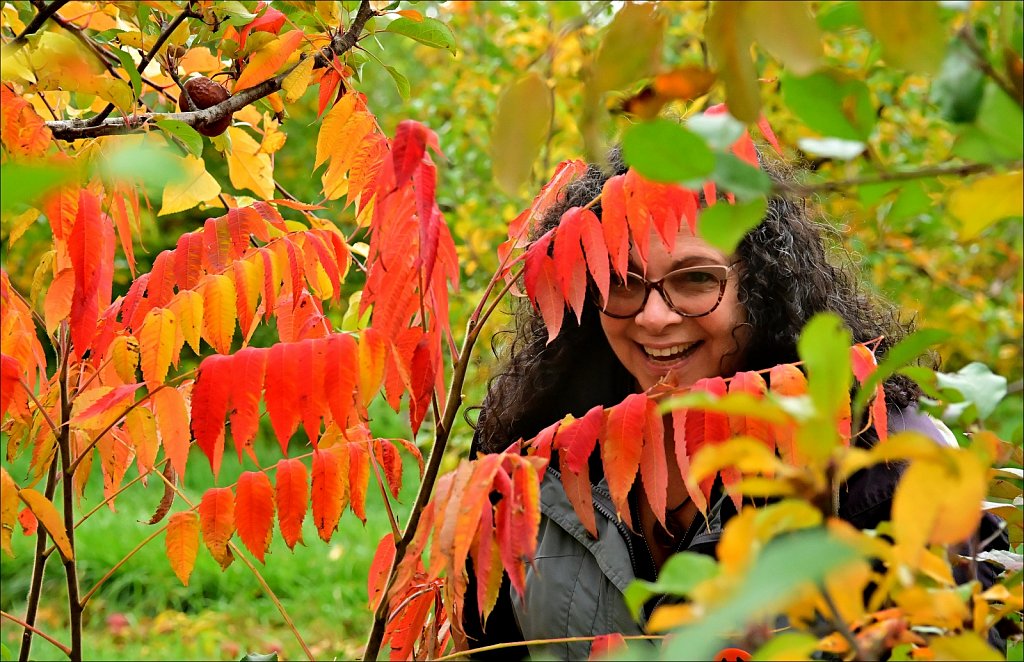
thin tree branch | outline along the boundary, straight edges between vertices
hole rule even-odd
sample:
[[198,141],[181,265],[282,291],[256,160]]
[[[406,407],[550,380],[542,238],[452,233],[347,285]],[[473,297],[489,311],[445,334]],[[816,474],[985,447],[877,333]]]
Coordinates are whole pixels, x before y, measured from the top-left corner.
[[[47,545],[47,534],[44,527],[39,527],[36,544],[25,614],[24,628],[19,656],[19,662],[27,662],[30,658],[33,632],[37,632],[34,626],[37,615],[46,563],[49,557],[45,552]],[[44,490],[44,494],[48,500],[52,502],[56,487],[57,462],[51,462]]]
[[883,172],[856,178],[808,184],[799,184],[783,182],[773,182],[772,192],[776,194],[786,194],[800,197],[820,193],[832,193],[861,185],[905,181],[944,176],[965,176],[991,172],[1003,169],[1017,170],[1022,167],[1022,161],[1014,161],[995,164],[983,163],[972,163],[953,166],[935,166],[906,171]]
[[0,617],[6,618],[38,635],[62,651],[66,655],[70,655],[71,649],[61,643],[51,636],[20,619],[4,611],[0,611]]
[[[274,77],[255,86],[238,92],[219,104],[202,110],[182,113],[139,113],[124,117],[107,118],[95,126],[91,125],[92,120],[67,120],[47,122],[47,126],[55,139],[67,141],[135,132],[150,122],[160,119],[169,119],[181,121],[193,127],[203,124],[215,122],[229,116],[244,107],[281,89],[284,80],[294,67],[291,67]],[[315,55],[315,69],[327,66],[331,57],[345,52],[353,47],[366,22],[377,13],[370,7],[369,0],[362,0],[357,15],[348,31],[334,37],[331,43]]]
[[19,384],[26,392],[35,404],[37,408],[43,416],[46,422],[55,436],[59,436],[59,430],[56,424],[52,420],[41,403],[39,401],[31,390],[23,381],[19,379]]
[[44,23],[70,0],[56,0],[48,5],[39,8],[38,12],[34,18],[14,40],[14,44],[20,46],[27,42],[27,37],[36,32],[42,27]]
[[[470,649],[463,651],[454,652],[444,656],[433,658],[435,662],[455,660],[469,657],[480,653],[531,644],[555,644],[594,641],[597,636],[587,637],[567,637],[535,640],[508,642]],[[627,641],[663,641],[667,635],[624,635],[623,639]]]
[[973,28],[972,24],[966,24],[955,34],[968,48],[974,56],[977,67],[1020,106],[1024,109],[1024,97],[1018,89],[997,71],[993,68],[982,48],[973,34]]
[[832,621],[838,631],[848,642],[854,655],[853,660],[865,660],[864,653],[861,649],[856,638],[842,617],[833,599],[824,584],[819,584],[818,589],[832,614],[833,619]]
[[58,438],[62,474],[62,515],[71,554],[63,560],[66,578],[69,616],[70,644],[71,649],[69,656],[72,662],[78,662],[83,658],[82,642],[83,610],[79,595],[79,590],[75,538],[74,505],[74,471],[70,468],[72,459],[70,418],[72,411],[72,402],[68,372],[70,360],[70,331],[67,332],[61,347],[61,362],[59,374],[61,428]]
[[[199,17],[191,9],[191,2],[189,2],[186,9],[183,11],[164,27],[150,51],[143,56],[137,66],[137,71],[141,75],[148,65],[156,55],[170,36],[186,18],[195,17]],[[115,107],[114,103],[108,103],[104,110],[87,121],[88,126],[96,126],[100,124],[108,117]]]

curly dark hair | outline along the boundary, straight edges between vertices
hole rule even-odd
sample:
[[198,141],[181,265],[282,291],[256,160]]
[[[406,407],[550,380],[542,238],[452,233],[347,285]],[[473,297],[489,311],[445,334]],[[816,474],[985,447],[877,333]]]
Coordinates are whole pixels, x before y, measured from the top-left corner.
[[[913,321],[902,321],[894,304],[864,292],[848,254],[837,250],[832,257],[826,240],[834,231],[811,218],[804,201],[777,196],[770,198],[764,221],[744,237],[735,253],[743,265],[738,283],[740,301],[746,312],[744,335],[748,337],[738,370],[758,370],[797,361],[797,341],[803,327],[815,313],[831,311],[843,318],[856,343],[883,337],[875,354],[880,358],[912,329]],[[545,324],[528,300],[517,303],[511,342],[504,348],[502,369],[491,381],[476,427],[473,451],[498,452],[519,438],[530,439],[546,426],[568,414],[580,417],[595,405],[612,406],[635,390],[635,381],[614,355],[601,329],[598,306],[588,300],[578,324],[573,315],[566,315],[559,335],[548,345]],[[567,186],[532,235],[533,240],[557,225],[565,210],[591,202],[600,192],[609,176],[627,171],[617,151],[611,154],[610,175],[592,164],[583,177]],[[899,375],[889,378],[884,385],[888,406],[902,409],[917,402],[920,390],[909,378]],[[776,181],[785,177],[782,166],[762,163],[762,168]],[[860,443],[872,443],[873,431],[863,434]],[[600,218],[600,204],[592,208]]]

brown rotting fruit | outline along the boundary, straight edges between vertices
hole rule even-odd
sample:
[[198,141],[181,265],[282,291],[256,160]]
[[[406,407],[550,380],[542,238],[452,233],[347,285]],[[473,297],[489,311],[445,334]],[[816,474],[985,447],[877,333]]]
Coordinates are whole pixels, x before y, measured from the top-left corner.
[[[228,99],[230,95],[224,87],[206,77],[197,77],[184,82],[184,87],[196,108],[200,110],[214,106]],[[231,123],[233,117],[229,115],[217,121],[195,126],[196,130],[203,135],[211,137],[224,133]],[[180,94],[178,103],[180,110],[186,113],[189,109],[184,94]]]

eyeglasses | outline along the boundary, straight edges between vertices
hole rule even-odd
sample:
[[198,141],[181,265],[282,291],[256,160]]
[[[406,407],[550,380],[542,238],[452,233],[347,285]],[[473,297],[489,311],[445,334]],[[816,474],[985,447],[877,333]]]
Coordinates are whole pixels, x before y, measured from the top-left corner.
[[610,317],[621,319],[635,317],[645,306],[653,288],[657,291],[671,310],[684,317],[701,317],[711,314],[719,305],[723,299],[728,279],[734,270],[734,265],[709,265],[683,268],[670,272],[659,280],[649,281],[638,274],[627,272],[625,279],[613,276],[602,313]]

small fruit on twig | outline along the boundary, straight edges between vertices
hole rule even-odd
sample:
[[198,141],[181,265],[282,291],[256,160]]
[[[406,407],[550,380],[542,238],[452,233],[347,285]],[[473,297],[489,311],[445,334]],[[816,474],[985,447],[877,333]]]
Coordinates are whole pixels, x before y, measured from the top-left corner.
[[[214,106],[228,99],[230,95],[224,87],[206,77],[197,77],[184,82],[184,89],[188,94],[196,108],[200,110]],[[229,115],[216,121],[196,126],[196,130],[203,135],[211,137],[224,133],[232,121],[233,116]],[[184,113],[189,110],[184,93],[179,96],[178,106]]]

